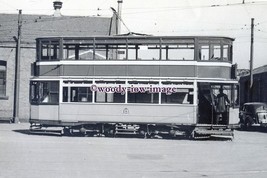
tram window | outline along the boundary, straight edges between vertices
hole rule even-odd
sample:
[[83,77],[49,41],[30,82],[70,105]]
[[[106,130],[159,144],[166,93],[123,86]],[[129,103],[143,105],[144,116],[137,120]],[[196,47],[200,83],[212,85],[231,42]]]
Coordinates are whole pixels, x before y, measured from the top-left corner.
[[63,83],[66,84],[91,84],[92,82],[93,81],[83,80],[64,80]]
[[211,85],[212,92],[215,99],[216,101],[216,95],[217,97],[220,92],[220,89],[222,89],[222,91],[228,98],[230,102],[229,104],[228,102],[229,105],[233,107],[237,107],[239,104],[239,99],[238,101],[239,96],[238,91],[238,85],[228,84],[219,84],[217,85]]
[[69,98],[68,100],[68,87],[63,87],[63,102],[68,102]]
[[116,59],[119,60],[126,60],[127,59],[127,55],[126,57],[127,53],[126,46],[119,46],[117,51],[117,55],[118,54]]
[[70,100],[72,102],[92,102],[92,92],[90,88],[91,87],[71,87],[71,90],[70,95],[71,93]]
[[221,47],[218,43],[218,45],[211,45],[210,49],[211,55],[210,59],[213,60],[220,60],[221,58]]
[[63,46],[63,58],[69,60],[88,60],[93,59],[93,47],[92,45],[88,45],[84,44],[83,45],[75,44],[68,44]]
[[[125,81],[115,81],[109,80],[111,81],[106,80],[104,81],[95,81],[95,82],[99,87],[103,89],[98,90],[99,92],[95,92],[95,102],[98,103],[125,103],[125,94],[121,93],[121,91],[113,90],[112,89],[116,88],[122,84],[125,84]],[[103,92],[100,92],[101,90]]]
[[228,57],[229,53],[229,45],[224,45],[223,48],[223,61],[229,61],[229,55]]
[[[157,81],[130,81],[127,83],[132,84],[141,84],[148,85],[144,88],[149,88],[151,84],[152,85],[157,85],[160,83]],[[136,88],[133,86],[132,86],[132,87]],[[139,87],[137,86],[136,86],[137,88]],[[141,88],[143,88],[142,86]]]
[[117,57],[116,54],[117,56],[118,46],[116,45],[106,45],[106,59],[108,60],[112,60],[117,58]]
[[162,49],[161,58],[163,60],[194,60],[194,45],[192,44],[182,44],[178,45],[162,45]]
[[139,48],[138,53],[138,57],[139,59],[150,60],[159,60],[160,48],[158,44],[158,46],[156,45],[140,45]]
[[41,81],[39,82],[32,82],[31,85],[31,103],[34,104],[58,104],[59,100],[59,83],[54,81]]
[[136,45],[128,45],[128,60],[134,60],[138,59],[138,52],[137,54],[138,48],[137,50],[138,46]]
[[200,46],[199,59],[202,60],[209,60],[209,46],[207,45],[202,45]]
[[75,45],[67,45],[63,47],[63,58],[66,59],[72,59],[70,60],[75,59]]
[[102,80],[98,81],[96,79],[95,83],[98,84],[105,84],[103,85],[108,84],[125,84],[125,81],[111,81],[113,80],[107,81],[109,80],[101,81]]
[[183,86],[187,85],[188,87],[188,85],[193,86],[193,82],[187,82],[185,81],[181,82],[167,81],[162,81],[162,84],[165,85],[183,85]]
[[232,91],[233,94],[232,99],[233,97],[232,102],[234,107],[239,107],[239,101],[240,103],[239,98],[239,85],[232,85],[233,89],[233,93]]
[[96,97],[95,102],[106,102],[106,94],[103,92],[96,92],[96,96],[95,94]]
[[107,50],[106,48],[107,52],[106,50],[107,53],[106,53],[108,61],[109,60],[119,60],[126,59],[126,45],[108,45],[106,46]]
[[41,43],[41,60],[54,60],[58,58],[59,52],[59,42],[55,41],[45,41]]
[[125,103],[125,95],[123,95],[120,93],[110,93],[100,92],[96,92],[95,97],[95,102],[98,103]]
[[38,100],[39,96],[38,93],[39,95],[38,88],[38,82],[31,82],[31,86],[30,91],[31,95],[30,93],[30,100],[31,104],[38,104],[39,102],[39,98]]
[[173,93],[168,95],[164,93],[161,94],[161,103],[164,104],[193,104],[193,96],[191,91],[189,90],[191,89],[176,89],[176,93]]
[[[159,82],[157,81],[130,81],[127,83],[132,84],[131,87],[128,88],[128,103],[154,103],[158,104],[159,102],[159,93],[157,92],[155,92],[159,85]],[[153,90],[154,88],[155,90],[155,91]]]
[[77,58],[80,60],[92,60],[93,58],[93,46],[91,45],[92,46],[88,45],[79,45],[79,52],[75,52],[78,53],[79,57]]
[[40,103],[58,103],[59,99],[59,91],[58,91],[59,89],[58,82],[41,82],[40,85],[40,91],[42,91],[40,98]]
[[168,45],[166,48],[166,53],[167,51],[166,58],[166,59],[171,60],[194,60],[194,45],[186,45],[182,44],[184,45]]
[[107,50],[105,45],[96,45],[95,48],[94,59],[97,60],[106,60],[107,58],[106,54],[106,50]]
[[129,91],[128,96],[128,103],[149,103],[158,104],[159,102],[159,93],[149,93],[148,91],[144,93],[130,93]]

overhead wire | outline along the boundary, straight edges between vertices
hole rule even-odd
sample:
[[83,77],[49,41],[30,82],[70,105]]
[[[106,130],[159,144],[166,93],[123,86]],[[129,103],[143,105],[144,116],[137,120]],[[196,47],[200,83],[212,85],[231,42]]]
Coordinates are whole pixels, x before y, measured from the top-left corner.
[[[23,19],[23,25],[38,23],[46,22],[51,21],[69,20],[74,19],[81,18],[85,18],[88,16],[72,16],[74,17],[67,16],[67,18],[54,18],[50,16],[46,17],[47,16],[40,15],[39,18],[33,18],[35,19],[30,18],[26,19]],[[199,6],[193,6],[189,7],[184,6],[184,10],[186,8],[186,9],[199,8],[216,7],[225,6],[239,5],[243,3],[235,3],[235,4],[217,5]],[[205,29],[198,30],[201,31],[230,31],[241,30],[232,28],[230,29],[211,29],[209,30]],[[164,7],[163,10],[169,10],[167,11],[174,9],[172,10],[181,10],[181,6],[179,9],[176,9],[179,7]],[[0,31],[7,31],[11,29],[4,28],[6,29],[1,29],[1,25],[0,27]],[[265,1],[257,1],[257,3],[262,3],[264,2],[267,6],[267,2]],[[245,4],[256,4],[256,2],[248,2]],[[12,28],[14,26],[10,25],[5,26],[8,27]],[[178,32],[177,30],[173,31],[170,32]],[[101,2],[105,3],[108,1],[103,1]],[[13,20],[13,22],[16,22],[18,20]],[[239,25],[237,24],[233,24],[233,23],[230,25]],[[260,22],[263,23],[267,22],[267,21]],[[220,23],[215,23],[218,24],[222,24]],[[102,10],[104,9],[99,9]],[[209,23],[211,22],[206,22]],[[71,31],[74,32],[76,31]],[[79,32],[78,30],[77,32]]]
[[[191,6],[173,7],[166,7],[154,9],[152,8],[151,7],[152,11],[136,12],[124,12],[127,11],[129,9],[136,9],[134,8],[125,8],[124,11],[123,15],[132,14],[144,13],[151,12],[169,11],[176,10],[174,11],[179,10],[193,9],[198,8],[206,8],[221,7],[228,6],[241,5],[245,5],[242,3],[234,3],[230,4],[218,5],[214,5],[196,6]],[[255,2],[249,2],[245,3],[246,5],[249,4],[256,4],[265,2],[266,6],[267,5],[267,1],[259,1]],[[91,9],[91,10],[97,11],[101,11],[105,10],[107,11],[110,9]],[[68,10],[75,10],[73,9],[64,9],[65,11]],[[54,19],[50,21],[57,20],[62,20],[60,19]],[[86,16],[80,16],[79,18],[84,17],[88,17]],[[84,9],[85,10],[87,11],[90,10],[90,9]],[[77,17],[78,16],[74,16],[74,18],[77,18]],[[37,22],[42,22],[42,20],[41,20]],[[83,10],[83,9],[76,9],[79,10]],[[44,15],[39,15],[42,16]],[[68,17],[70,17],[69,15]]]
[[[147,10],[145,9],[150,9],[148,8],[142,8],[147,11],[143,11],[129,12],[128,13],[126,12],[122,13],[125,15],[132,14],[146,13],[155,12],[159,13],[158,12],[172,11],[176,11],[192,9],[204,8],[208,8],[225,7],[235,6],[254,5],[267,5],[267,1],[259,2],[260,1],[256,2],[248,2],[244,4],[242,3],[223,4],[221,4],[205,5],[193,6],[189,6],[171,7],[156,8],[150,8],[152,10]],[[143,9],[141,8],[136,8],[136,10]],[[125,11],[128,10],[127,8],[123,10]],[[263,4],[259,4],[261,3]]]

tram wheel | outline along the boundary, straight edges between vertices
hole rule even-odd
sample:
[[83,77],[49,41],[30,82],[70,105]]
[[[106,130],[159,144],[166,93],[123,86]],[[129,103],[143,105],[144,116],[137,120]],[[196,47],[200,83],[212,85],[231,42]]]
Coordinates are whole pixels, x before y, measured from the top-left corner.
[[252,121],[253,122],[251,117],[247,117],[243,126],[244,131],[245,130],[249,129],[252,125]]
[[115,132],[113,128],[111,128],[104,134],[108,137],[114,137]]
[[147,138],[147,132],[145,130],[141,129],[140,131],[139,129],[139,135],[143,138]]

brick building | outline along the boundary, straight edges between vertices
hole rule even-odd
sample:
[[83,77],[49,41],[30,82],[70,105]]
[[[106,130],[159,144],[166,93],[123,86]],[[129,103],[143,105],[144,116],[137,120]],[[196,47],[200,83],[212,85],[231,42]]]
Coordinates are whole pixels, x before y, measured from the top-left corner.
[[[31,76],[31,64],[35,61],[36,55],[36,49],[35,38],[39,37],[56,36],[79,36],[110,35],[115,34],[115,18],[113,17],[108,18],[100,17],[76,16],[61,16],[56,8],[55,14],[50,16],[48,15],[22,15],[21,42],[20,68],[19,89],[19,104],[18,117],[21,121],[29,119],[29,112],[30,108],[29,101],[29,80]],[[13,116],[14,92],[15,74],[16,40],[18,25],[18,14],[0,14],[0,120],[10,120]]]

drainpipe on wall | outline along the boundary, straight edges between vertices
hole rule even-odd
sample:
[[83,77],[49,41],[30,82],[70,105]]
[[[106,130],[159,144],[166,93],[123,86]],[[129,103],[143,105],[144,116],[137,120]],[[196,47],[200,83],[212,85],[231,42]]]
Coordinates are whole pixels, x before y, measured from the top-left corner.
[[13,114],[12,123],[18,123],[19,121],[19,98],[20,80],[20,61],[21,43],[21,36],[22,18],[22,10],[19,10],[18,21],[18,33],[17,37],[14,37],[14,38],[16,42],[16,49],[15,66],[15,72],[14,89],[14,97],[13,110]]

